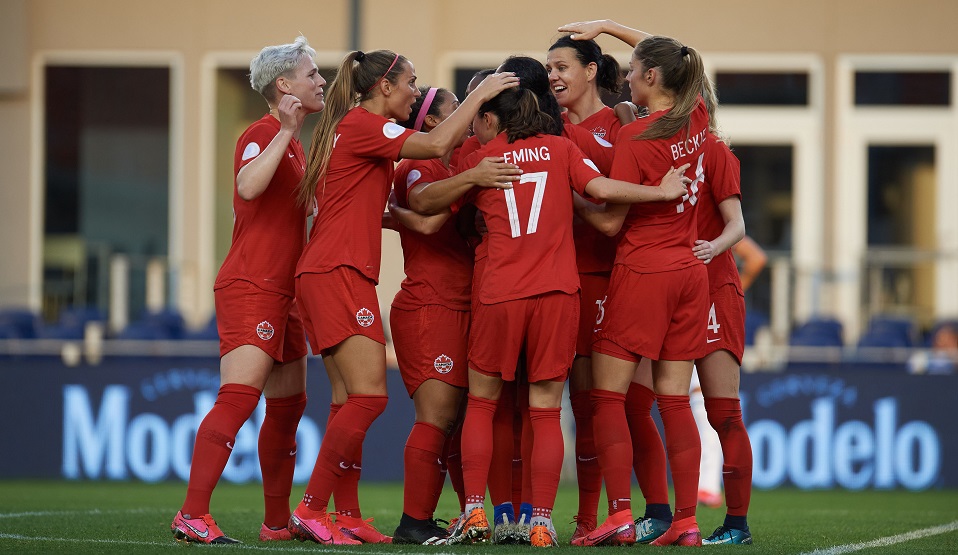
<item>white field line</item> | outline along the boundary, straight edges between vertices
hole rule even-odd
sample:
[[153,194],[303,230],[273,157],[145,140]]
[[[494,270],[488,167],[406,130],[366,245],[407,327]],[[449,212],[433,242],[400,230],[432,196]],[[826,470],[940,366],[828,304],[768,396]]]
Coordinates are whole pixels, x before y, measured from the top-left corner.
[[958,530],[958,520],[950,523],[942,525],[918,530],[898,535],[881,538],[872,541],[841,545],[829,548],[814,550],[800,555],[837,555],[854,552],[866,549],[885,547],[914,540],[946,533]]

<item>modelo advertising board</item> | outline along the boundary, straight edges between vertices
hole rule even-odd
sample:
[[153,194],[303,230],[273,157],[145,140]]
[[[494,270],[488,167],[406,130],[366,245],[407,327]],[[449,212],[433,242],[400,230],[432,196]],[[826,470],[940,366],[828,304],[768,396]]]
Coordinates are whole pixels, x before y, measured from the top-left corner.
[[[0,360],[7,387],[0,391],[0,408],[4,423],[0,436],[6,455],[0,459],[0,478],[36,477],[93,480],[187,480],[196,428],[214,402],[219,383],[218,359],[154,357],[108,358],[95,366],[66,367],[57,357],[21,357]],[[743,412],[754,452],[753,484],[761,489],[790,486],[806,489],[925,489],[958,486],[958,430],[950,411],[958,394],[958,376],[912,376],[902,373],[861,371],[838,373],[804,371],[797,373],[742,375]],[[388,371],[390,401],[385,413],[371,426],[364,445],[363,476],[367,480],[394,481],[402,480],[402,450],[415,416],[397,370]],[[310,359],[307,411],[298,428],[296,482],[307,481],[321,443],[329,405],[328,385],[319,360]],[[237,483],[261,479],[255,445],[265,408],[263,401],[240,431],[222,479]]]

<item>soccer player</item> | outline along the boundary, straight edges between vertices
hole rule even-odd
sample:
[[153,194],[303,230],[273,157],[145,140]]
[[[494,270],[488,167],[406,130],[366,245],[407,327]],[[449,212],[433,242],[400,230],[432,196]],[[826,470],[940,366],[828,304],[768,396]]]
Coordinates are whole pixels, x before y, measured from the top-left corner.
[[[708,312],[707,272],[692,252],[695,238],[694,214],[698,185],[704,177],[702,160],[708,147],[705,138],[710,127],[711,111],[699,93],[711,90],[698,52],[668,37],[647,37],[636,45],[630,64],[629,83],[634,104],[647,106],[651,115],[621,128],[611,176],[637,182],[675,163],[694,163],[696,178],[682,202],[613,207],[615,214],[624,224],[624,235],[619,244],[607,299],[603,303],[593,347],[593,413],[596,445],[607,489],[610,516],[605,523],[583,539],[582,545],[635,543],[636,535],[631,513],[630,475],[633,446],[626,430],[625,397],[642,357],[652,360],[653,385],[666,432],[666,446],[676,492],[676,516],[667,532],[651,542],[655,545],[701,545],[701,538],[695,519],[700,445],[688,398],[693,361],[705,353],[704,322]],[[583,29],[587,24],[571,24],[559,29],[591,37]],[[600,32],[613,32],[599,26]]]
[[420,196],[440,195],[451,190],[467,191],[464,201],[476,203],[488,226],[488,258],[478,293],[479,304],[473,315],[469,354],[469,394],[463,433],[463,466],[467,498],[466,517],[458,523],[448,543],[461,543],[486,540],[490,532],[483,505],[491,456],[493,418],[504,381],[514,381],[519,352],[525,348],[529,386],[529,409],[533,432],[532,460],[527,462],[533,468],[531,542],[535,546],[558,545],[551,517],[563,454],[559,408],[565,380],[574,355],[575,333],[566,323],[578,319],[578,282],[571,231],[572,197],[569,187],[603,200],[634,202],[679,198],[686,188],[680,171],[667,171],[664,190],[606,179],[572,142],[546,133],[555,129],[555,120],[541,110],[534,92],[522,88],[504,91],[481,107],[472,127],[484,146],[461,163],[467,169],[484,156],[499,156],[522,167],[523,175],[510,189],[471,189],[435,183],[421,191]]
[[395,161],[400,158],[423,159],[437,158],[450,151],[465,131],[480,104],[504,88],[517,85],[513,75],[490,75],[457,110],[427,134],[407,129],[391,121],[407,121],[418,93],[414,65],[403,56],[384,49],[368,53],[353,51],[344,58],[327,94],[327,107],[314,130],[306,171],[297,196],[302,205],[316,204],[316,212],[310,238],[296,269],[296,297],[300,302],[312,351],[322,355],[333,393],[333,402],[342,405],[330,418],[324,439],[302,501],[290,517],[289,528],[296,538],[327,544],[383,543],[392,541],[362,518],[357,498],[344,506],[336,499],[339,515],[334,526],[327,506],[337,484],[361,465],[361,447],[367,430],[387,405],[385,339],[375,288],[379,276],[382,215],[392,182]]
[[[575,516],[576,528],[571,540],[575,541],[595,529],[597,524],[597,512],[602,480],[594,445],[591,401],[592,375],[591,363],[592,339],[598,306],[605,296],[614,260],[616,243],[615,238],[606,236],[580,218],[573,220],[573,233],[576,249],[576,259],[580,282],[580,312],[575,357],[569,377],[570,400],[575,421],[575,441],[576,469],[579,498],[578,512]],[[562,114],[564,126],[577,125],[591,132],[598,139],[614,145],[621,123],[615,111],[602,102],[600,89],[618,95],[620,80],[618,61],[603,52],[594,40],[574,40],[564,35],[549,48],[546,60],[549,81],[558,103],[565,110]],[[610,168],[600,168],[606,175]]]
[[324,80],[313,61],[315,51],[301,35],[293,43],[266,47],[250,62],[250,83],[267,101],[269,113],[249,126],[237,141],[234,158],[235,185],[233,197],[234,225],[231,247],[215,281],[214,289],[221,358],[221,384],[215,404],[200,424],[196,435],[186,499],[171,525],[174,537],[180,541],[202,543],[239,543],[223,533],[209,513],[210,498],[230,455],[236,434],[258,404],[261,393],[266,396],[266,413],[260,432],[258,449],[264,486],[265,515],[259,538],[264,541],[292,539],[287,527],[296,449],[295,433],[306,404],[306,346],[303,324],[294,297],[294,269],[305,243],[306,211],[295,202],[295,191],[305,169],[305,156],[298,137],[305,115],[324,109]]
[[[467,340],[469,332],[471,287],[473,268],[473,250],[457,229],[455,219],[459,206],[454,203],[451,209],[438,215],[416,220],[415,229],[399,226],[404,256],[405,278],[392,304],[390,322],[401,374],[415,406],[416,421],[406,443],[404,455],[404,498],[402,518],[393,536],[393,543],[430,544],[442,543],[449,533],[438,526],[433,517],[445,477],[441,467],[447,438],[456,425],[467,382]],[[453,177],[450,151],[440,158],[425,160],[405,159],[398,166],[393,180],[397,207],[393,212],[408,208],[407,191],[416,186]],[[428,133],[447,118],[460,104],[456,96],[445,88],[420,87],[420,94],[404,127]],[[464,132],[456,146],[467,138]]]

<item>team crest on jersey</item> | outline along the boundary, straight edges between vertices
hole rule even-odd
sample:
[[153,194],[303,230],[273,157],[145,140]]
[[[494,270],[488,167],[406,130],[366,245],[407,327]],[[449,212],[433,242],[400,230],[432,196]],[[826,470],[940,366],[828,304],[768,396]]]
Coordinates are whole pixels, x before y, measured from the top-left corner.
[[434,360],[434,369],[441,374],[448,374],[452,370],[454,366],[454,362],[451,358],[444,354],[442,354]]
[[605,138],[607,134],[607,130],[604,127],[598,126],[592,129],[592,131],[593,135],[599,138]]
[[374,314],[368,309],[364,307],[359,310],[356,314],[356,319],[359,325],[363,327],[367,327],[371,326],[374,322],[375,318]]
[[273,326],[267,321],[263,321],[256,326],[256,332],[259,338],[265,341],[270,340],[273,336],[275,331]]

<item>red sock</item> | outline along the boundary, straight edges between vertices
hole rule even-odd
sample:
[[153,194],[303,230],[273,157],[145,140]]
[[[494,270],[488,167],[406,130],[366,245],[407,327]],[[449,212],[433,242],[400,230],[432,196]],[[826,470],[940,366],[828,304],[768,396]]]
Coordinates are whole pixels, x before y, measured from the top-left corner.
[[[348,400],[329,423],[312,473],[305,491],[304,502],[310,510],[323,510],[327,508],[334,489],[339,493],[337,485],[354,464],[357,453],[361,453],[361,447],[367,431],[372,423],[386,408],[388,397],[384,395],[349,395]],[[349,502],[349,492],[344,492],[347,498]],[[341,499],[337,496],[336,503],[340,503]],[[359,517],[353,514],[348,516]]]
[[[343,508],[345,513],[350,510],[346,506],[352,506],[352,508],[358,512],[358,482],[359,478],[352,462],[348,462],[349,469],[343,469],[343,475],[337,482],[333,492],[333,499],[336,509]],[[335,417],[344,404],[331,403],[326,429],[329,429]]]
[[[560,408],[530,408],[529,411],[534,440],[532,451],[532,458],[529,465],[535,469],[536,480],[531,486],[531,501],[534,511],[538,511],[540,515],[551,517],[559,481],[564,453],[564,446],[560,421]],[[548,510],[548,515],[543,514],[543,510]]]
[[450,481],[459,501],[460,507],[460,512],[464,512],[465,508],[465,491],[462,466],[461,448],[462,428],[461,425],[448,437],[446,450],[447,454],[446,459],[446,465]]
[[493,429],[492,439],[493,443],[491,460],[488,478],[488,489],[492,504],[496,506],[510,501],[512,494],[513,484],[512,473],[514,454],[514,437],[515,391],[514,382],[505,382],[503,386],[492,423]]
[[601,490],[602,477],[595,449],[590,391],[586,390],[572,393],[570,399],[575,422],[575,443],[576,465],[579,499],[577,521],[586,524],[595,524],[597,519],[597,511]]
[[462,446],[462,463],[466,497],[466,503],[480,503],[484,500],[492,455],[493,437],[492,424],[497,405],[497,401],[476,397],[470,394],[468,398],[465,420],[463,427],[463,437],[470,438]]
[[667,458],[660,434],[651,413],[657,395],[650,389],[634,382],[630,386],[626,397],[625,410],[633,447],[633,468],[639,485],[647,504],[660,504],[669,505],[668,477]]
[[696,511],[701,451],[701,442],[690,406],[688,395],[657,395],[658,404],[665,431],[668,459],[671,471],[675,496],[675,521],[694,516]]
[[727,507],[727,514],[733,516],[746,516],[749,508],[752,480],[752,471],[753,461],[750,440],[743,422],[740,400],[736,398],[705,398],[705,406],[710,424],[716,431],[721,442],[724,460],[723,469],[723,478]]
[[209,513],[209,506],[212,493],[225,467],[231,453],[237,432],[252,413],[259,401],[260,391],[252,387],[231,382],[220,387],[214,406],[201,422],[196,434],[186,498],[181,510],[183,514],[196,518]]
[[404,487],[403,512],[414,519],[424,520],[433,518],[434,502],[439,498],[435,488],[439,485],[440,467],[439,463],[446,437],[444,431],[434,425],[422,422],[415,422],[405,445],[404,454]]
[[[515,482],[515,466],[514,470],[514,483],[513,487],[514,507],[518,508],[523,503],[531,503],[532,495],[532,474],[533,432],[529,409],[529,385],[521,382],[517,388],[517,397],[518,415],[521,419],[519,428],[521,432],[516,436],[517,452],[521,453],[519,461],[521,471],[519,474],[521,478],[517,488]],[[517,491],[521,492],[518,501],[515,497]]]
[[591,396],[593,411],[593,426],[596,450],[603,477],[605,481],[610,516],[625,509],[631,509],[631,475],[632,449],[624,407],[626,395],[606,390],[592,389]]
[[272,528],[286,527],[290,516],[290,497],[297,452],[296,435],[297,428],[307,403],[306,392],[283,398],[267,398],[265,416],[259,434],[258,448],[263,484],[265,504],[264,524]]

